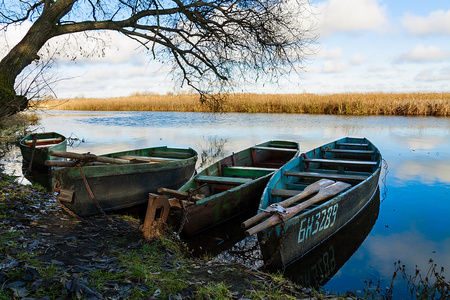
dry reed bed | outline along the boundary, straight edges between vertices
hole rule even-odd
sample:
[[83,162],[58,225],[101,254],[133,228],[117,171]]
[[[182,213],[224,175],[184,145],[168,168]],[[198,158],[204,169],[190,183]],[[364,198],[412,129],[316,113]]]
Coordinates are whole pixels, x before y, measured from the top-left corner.
[[[221,111],[226,112],[257,113],[280,113],[313,114],[354,115],[391,115],[414,116],[450,116],[450,93],[378,93],[354,94],[333,94],[327,95],[305,94],[229,94],[221,106]],[[189,94],[171,95],[138,95],[126,97],[99,99],[84,99],[52,100],[45,102],[46,109],[93,111],[166,111],[199,112],[210,112],[214,110],[210,105],[200,103],[198,95]]]

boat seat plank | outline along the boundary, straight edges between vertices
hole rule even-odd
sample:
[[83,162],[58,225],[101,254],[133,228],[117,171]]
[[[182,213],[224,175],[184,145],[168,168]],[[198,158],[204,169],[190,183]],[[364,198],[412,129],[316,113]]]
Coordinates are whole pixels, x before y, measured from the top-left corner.
[[337,164],[346,165],[366,166],[376,166],[378,162],[374,161],[365,161],[349,160],[345,160],[341,159],[337,160],[329,159],[303,159],[304,162],[321,163]]
[[257,150],[275,151],[284,152],[297,153],[298,151],[297,149],[287,148],[268,147],[257,146],[255,146],[250,149]]
[[240,166],[229,166],[224,168],[231,170],[244,170],[257,171],[261,171],[272,172],[278,170],[278,168],[274,168],[260,167]]
[[341,149],[329,149],[324,151],[327,151],[325,152],[337,153],[341,153],[358,154],[374,154],[375,151],[373,150],[359,150]]
[[271,191],[272,197],[278,197],[287,198],[292,197],[300,193],[302,191],[296,190],[278,189],[272,189],[272,193]]
[[230,176],[249,177],[260,177],[278,170],[278,168],[253,167],[241,166],[230,166],[226,167],[222,167],[222,175],[225,176]]
[[285,171],[284,174],[285,176],[298,177],[305,177],[320,178],[338,180],[351,180],[362,181],[368,178],[368,176],[360,175],[349,175],[345,174],[329,173],[307,172]]
[[[43,139],[38,139],[36,140],[36,144],[45,143],[50,143],[54,144],[55,143],[59,143],[63,141],[64,139],[61,137],[57,138],[53,138]],[[31,145],[33,142],[33,140],[25,140],[25,144],[27,145]]]
[[244,184],[252,181],[253,179],[249,178],[235,177],[226,177],[216,176],[198,175],[195,179],[195,181],[205,183],[227,184],[236,185]]
[[352,146],[367,147],[370,145],[366,143],[362,144],[364,143],[338,143],[335,145],[340,146]]

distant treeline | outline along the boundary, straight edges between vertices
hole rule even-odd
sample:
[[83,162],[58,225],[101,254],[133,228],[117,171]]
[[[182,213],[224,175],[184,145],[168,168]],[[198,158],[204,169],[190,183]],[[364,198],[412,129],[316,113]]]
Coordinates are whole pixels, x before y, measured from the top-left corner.
[[170,111],[193,112],[213,112],[270,113],[317,114],[348,115],[390,115],[413,116],[450,116],[450,93],[349,93],[347,94],[329,94],[325,95],[309,94],[228,94],[219,106],[206,103],[200,103],[198,95],[194,94],[163,95],[141,94],[125,97],[99,99],[95,98],[83,98],[59,100],[48,100],[40,104],[47,109],[93,111]]

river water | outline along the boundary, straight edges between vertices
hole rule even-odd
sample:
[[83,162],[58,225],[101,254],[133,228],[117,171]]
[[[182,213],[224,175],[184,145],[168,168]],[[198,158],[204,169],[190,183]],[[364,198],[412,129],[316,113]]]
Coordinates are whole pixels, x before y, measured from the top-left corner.
[[[424,278],[431,265],[430,261],[450,271],[450,118],[420,117],[298,115],[282,114],[220,114],[173,112],[81,112],[51,111],[40,113],[42,120],[35,131],[53,131],[79,139],[69,151],[82,153],[87,151],[97,154],[162,145],[177,147],[192,147],[199,153],[214,154],[211,148],[222,147],[219,156],[224,156],[264,141],[277,139],[298,141],[302,152],[345,136],[367,137],[379,148],[385,161],[379,193],[366,213],[357,220],[341,235],[337,235],[316,254],[311,253],[307,261],[300,261],[285,273],[301,283],[311,282],[311,273],[325,276],[320,281],[324,289],[335,292],[357,291],[369,286],[363,279],[370,280],[383,289],[390,286],[392,276],[398,263],[405,265],[408,274],[414,275],[416,266]],[[211,237],[210,242],[219,246],[233,240],[227,237]],[[408,298],[407,292],[400,288],[393,288],[397,298]],[[20,153],[15,152],[10,160],[20,161]],[[405,285],[397,278],[398,286]],[[18,166],[16,174],[21,172]]]

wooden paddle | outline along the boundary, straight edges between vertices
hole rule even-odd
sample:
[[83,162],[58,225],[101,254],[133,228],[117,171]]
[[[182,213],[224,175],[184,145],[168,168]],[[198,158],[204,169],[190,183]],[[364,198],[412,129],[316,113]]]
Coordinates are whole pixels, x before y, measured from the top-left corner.
[[[307,197],[318,192],[323,188],[328,186],[334,183],[335,181],[327,179],[321,179],[307,186],[303,191],[296,195],[278,203],[277,204],[285,208],[288,207],[294,203]],[[245,229],[271,215],[270,211],[275,211],[275,209],[269,206],[268,206],[265,211],[260,212],[251,218],[245,221],[241,224],[241,228]]]
[[[349,188],[352,185],[342,182],[337,182],[320,190],[317,195],[306,201],[295,206],[287,208],[286,212],[282,213],[282,218],[284,222],[292,218],[296,215],[302,210],[310,206],[315,203],[322,201],[335,196]],[[259,232],[265,229],[278,224],[281,222],[278,215],[274,215],[269,218],[261,223],[245,231],[245,236],[250,236]]]
[[60,151],[59,151],[54,150],[49,152],[50,155],[60,157],[75,159],[85,162],[95,162],[95,161],[114,164],[129,164],[133,163],[132,161],[124,159],[117,159],[115,158],[98,156],[93,154],[88,153],[82,154],[70,152]]
[[[160,188],[156,191],[161,194],[176,198],[180,200],[186,200],[188,199],[190,195],[188,192],[180,191],[175,190],[166,188]],[[193,196],[188,200],[195,202],[202,199],[201,197],[197,196]]]

